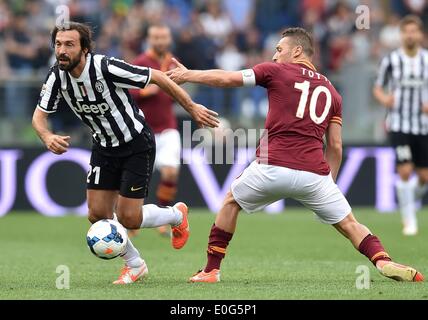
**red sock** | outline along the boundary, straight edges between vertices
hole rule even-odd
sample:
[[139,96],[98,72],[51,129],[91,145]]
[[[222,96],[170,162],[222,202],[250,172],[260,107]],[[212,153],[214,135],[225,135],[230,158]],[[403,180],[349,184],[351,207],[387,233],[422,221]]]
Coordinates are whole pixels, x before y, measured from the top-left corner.
[[161,180],[158,186],[157,193],[158,205],[163,206],[170,206],[174,200],[176,195],[177,189],[177,183],[168,181],[163,181]]
[[359,246],[359,251],[364,255],[376,266],[376,262],[380,260],[392,261],[388,254],[385,250],[380,241],[376,236],[369,234],[362,241]]
[[207,252],[207,257],[208,259],[207,264],[204,270],[205,272],[209,272],[214,269],[220,269],[220,265],[222,260],[225,256],[227,247],[229,243],[233,236],[233,234],[225,231],[219,228],[213,224],[210,234]]

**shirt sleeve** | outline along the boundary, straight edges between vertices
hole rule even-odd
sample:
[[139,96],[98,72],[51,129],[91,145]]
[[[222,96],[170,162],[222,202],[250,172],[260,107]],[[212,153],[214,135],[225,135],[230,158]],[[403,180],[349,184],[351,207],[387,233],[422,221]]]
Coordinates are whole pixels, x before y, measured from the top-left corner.
[[336,123],[342,126],[342,100],[341,96],[338,96],[338,98],[333,105],[333,109],[332,116],[330,120],[330,123]]
[[49,72],[43,85],[40,94],[37,106],[39,109],[47,113],[53,113],[57,111],[58,105],[61,98],[61,93],[60,89],[61,87],[61,83],[59,77],[53,67]]
[[274,74],[277,72],[279,67],[277,63],[271,62],[264,62],[253,67],[253,70],[255,74],[256,81],[256,85],[260,86],[265,87],[269,86]]
[[116,86],[129,89],[130,88],[144,88],[150,83],[151,73],[151,68],[142,66],[138,66],[127,63],[122,60],[117,59],[113,58],[105,58],[105,62],[103,65],[103,70]]
[[392,70],[392,66],[390,56],[387,56],[383,58],[379,67],[377,78],[375,82],[377,86],[385,87],[389,81],[391,77]]

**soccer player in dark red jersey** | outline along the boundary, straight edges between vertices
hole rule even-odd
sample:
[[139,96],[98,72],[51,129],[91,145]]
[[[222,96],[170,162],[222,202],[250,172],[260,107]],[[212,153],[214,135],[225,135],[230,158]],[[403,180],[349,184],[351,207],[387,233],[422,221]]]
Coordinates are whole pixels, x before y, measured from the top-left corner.
[[[423,275],[413,268],[393,262],[378,238],[366,227],[356,220],[346,199],[339,189],[335,182],[341,162],[342,152],[341,126],[342,122],[342,99],[328,79],[323,75],[317,72],[311,61],[313,54],[313,44],[311,36],[303,28],[289,28],[284,31],[276,49],[272,62],[261,63],[250,69],[232,72],[220,70],[211,70],[203,71],[189,70],[177,62],[178,67],[167,73],[176,83],[191,82],[220,87],[232,87],[260,85],[268,89],[269,108],[265,125],[268,134],[261,138],[255,159],[232,184],[221,209],[211,230],[207,251],[208,259],[206,267],[190,278],[190,282],[220,282],[220,265],[236,227],[238,215],[242,208],[248,213],[260,210],[269,204],[284,198],[294,198],[315,213],[322,222],[333,225],[338,231],[351,241],[354,247],[369,259],[384,276],[400,281],[423,281]],[[326,151],[323,153],[323,139],[326,135]]]
[[[173,107],[173,99],[155,84],[149,84],[146,88],[129,90],[131,94],[138,106],[143,112],[146,120],[153,130],[155,134],[156,148],[156,155],[154,167],[160,171],[160,181],[157,188],[157,194],[158,205],[163,206],[171,206],[175,198],[177,191],[177,184],[179,175],[181,144],[180,135],[177,129],[177,122]],[[148,46],[147,50],[138,56],[133,62],[134,65],[140,66],[144,66],[164,72],[172,69],[177,66],[172,60],[173,57],[170,51],[172,41],[171,30],[166,24],[154,24],[149,27],[147,35]],[[163,235],[170,236],[170,226],[162,226],[157,229]],[[130,235],[135,235],[139,230],[130,231]]]

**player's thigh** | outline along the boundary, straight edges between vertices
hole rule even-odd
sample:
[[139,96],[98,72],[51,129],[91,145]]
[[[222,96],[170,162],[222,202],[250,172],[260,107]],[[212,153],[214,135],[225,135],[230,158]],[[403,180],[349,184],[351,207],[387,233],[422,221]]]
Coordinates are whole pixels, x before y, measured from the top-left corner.
[[141,215],[141,208],[148,194],[149,186],[153,171],[154,158],[157,153],[154,147],[135,153],[123,160],[122,167],[122,175],[120,187],[119,196],[117,207],[117,213],[122,224],[126,227],[132,229],[139,228],[142,222]]
[[399,164],[407,162],[413,162],[412,147],[413,142],[412,135],[399,132],[389,132],[389,140],[391,145],[394,150],[396,158],[396,163]]
[[120,185],[120,195],[128,198],[139,199],[143,199],[147,197],[150,183],[153,172],[154,161],[156,154],[155,148],[150,148],[131,155],[122,161],[122,173]]
[[397,171],[401,178],[407,180],[411,174],[413,170],[413,166],[415,146],[413,140],[412,135],[398,132],[391,132],[389,135],[389,139],[392,147],[393,147],[395,155]]
[[181,142],[180,135],[178,130],[172,129],[166,129],[161,133],[155,135],[156,143],[156,151],[155,168],[160,169],[163,167],[170,167],[174,168],[179,169],[181,156]]
[[87,177],[87,190],[119,190],[120,186],[122,171],[120,158],[113,157],[104,155],[95,149],[93,149],[91,155],[90,164],[90,168]]
[[91,155],[90,164],[90,168],[87,177],[87,186],[88,216],[91,221],[111,217],[117,200],[118,192],[120,187],[121,173],[120,165],[118,159],[113,157],[108,157],[100,153],[96,150],[93,150]]
[[428,136],[424,136],[420,135],[414,137],[415,142],[414,151],[414,162],[416,169],[418,175],[420,179],[426,183],[428,182]]
[[327,224],[336,224],[345,218],[352,211],[348,202],[330,175],[324,176],[309,172],[301,171],[300,170],[298,179],[296,181],[296,194],[294,198],[316,214],[320,221]]
[[87,189],[88,214],[88,219],[93,223],[99,220],[104,219],[112,219],[113,215],[114,209],[116,205],[118,197],[118,191],[110,190],[103,190]]
[[428,182],[428,168],[416,168],[416,171],[420,181],[421,181],[425,184],[427,184]]
[[242,209],[249,213],[257,211],[278,200],[289,196],[290,186],[289,182],[292,180],[293,170],[288,169],[283,167],[260,164],[255,161],[254,160],[231,185],[231,192],[233,197]]

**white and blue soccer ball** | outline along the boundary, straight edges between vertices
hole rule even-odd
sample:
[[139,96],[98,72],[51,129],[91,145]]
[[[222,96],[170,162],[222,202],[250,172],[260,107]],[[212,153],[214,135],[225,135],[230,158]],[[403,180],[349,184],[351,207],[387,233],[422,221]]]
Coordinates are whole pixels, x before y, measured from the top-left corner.
[[114,220],[106,219],[98,221],[92,225],[87,234],[87,244],[92,253],[96,256],[102,259],[112,259],[124,253],[125,248],[128,240],[127,232],[125,228],[118,222]]

